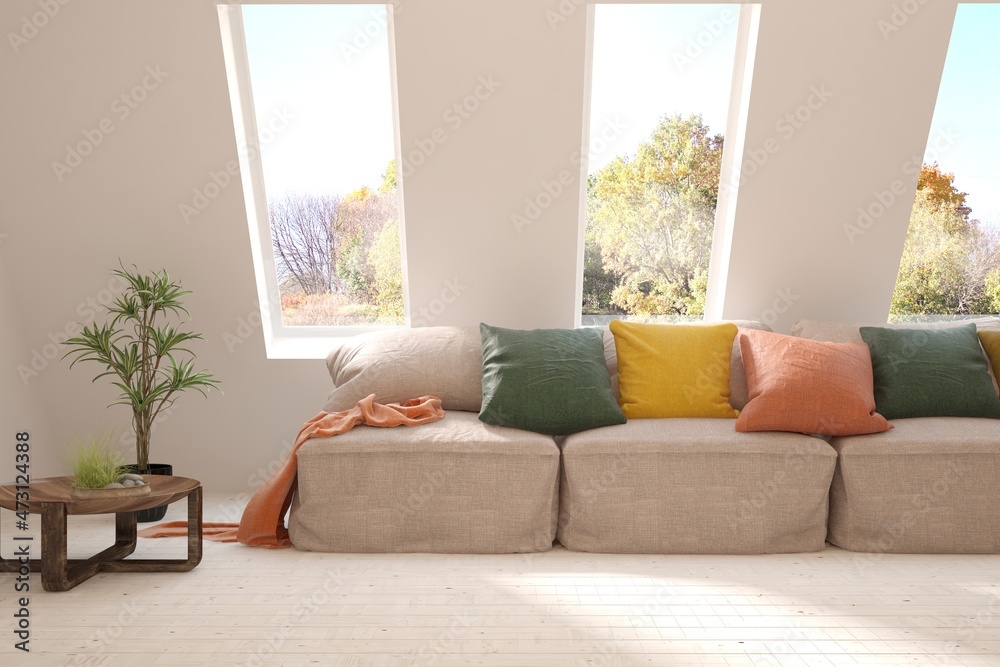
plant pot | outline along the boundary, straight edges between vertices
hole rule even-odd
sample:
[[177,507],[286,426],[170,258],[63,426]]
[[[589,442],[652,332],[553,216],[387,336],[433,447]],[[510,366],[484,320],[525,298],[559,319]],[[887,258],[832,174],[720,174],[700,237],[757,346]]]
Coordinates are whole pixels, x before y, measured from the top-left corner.
[[151,491],[149,483],[139,486],[119,488],[84,488],[73,486],[70,490],[70,495],[73,499],[80,500],[104,500],[136,497],[144,495],[148,495]]
[[[148,469],[140,470],[137,465],[133,464],[126,466],[129,472],[142,475],[157,475],[172,476],[172,465],[166,464],[157,464],[151,463]],[[164,505],[142,510],[136,512],[138,522],[153,522],[162,520],[167,512],[168,505]]]

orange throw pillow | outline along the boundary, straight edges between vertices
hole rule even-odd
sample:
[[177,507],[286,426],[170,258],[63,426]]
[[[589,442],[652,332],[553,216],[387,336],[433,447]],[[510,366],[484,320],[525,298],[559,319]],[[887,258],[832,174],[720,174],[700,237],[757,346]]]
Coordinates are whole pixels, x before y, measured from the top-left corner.
[[831,343],[814,341],[758,330],[740,330],[739,342],[748,383],[749,401],[736,420],[736,431],[784,431],[835,436],[856,435],[881,432],[892,428],[885,418],[875,412],[872,365],[869,347],[863,343]]

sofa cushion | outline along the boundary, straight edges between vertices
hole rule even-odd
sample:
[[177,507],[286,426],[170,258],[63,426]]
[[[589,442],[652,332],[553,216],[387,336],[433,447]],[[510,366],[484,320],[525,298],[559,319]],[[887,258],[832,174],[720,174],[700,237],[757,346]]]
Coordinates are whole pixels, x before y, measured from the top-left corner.
[[880,432],[891,428],[885,418],[876,412],[871,356],[868,347],[862,343],[833,343],[814,341],[768,332],[747,330],[738,335],[751,399],[737,417],[736,430],[741,432],[769,430],[831,435],[848,435]]
[[871,350],[876,404],[880,413],[889,419],[944,416],[1000,418],[1000,401],[994,391],[988,367],[974,324],[967,325],[944,329],[893,329],[878,327],[861,327],[860,333]]
[[620,404],[628,419],[645,418],[699,418],[703,417],[734,418],[738,414],[729,403],[730,390],[729,386],[731,351],[738,328],[732,323],[710,324],[648,324],[615,320],[609,326],[615,337],[619,374]]
[[792,335],[810,340],[847,343],[855,343],[864,342],[860,332],[860,326],[874,326],[895,329],[945,329],[963,326],[970,323],[975,324],[978,330],[989,330],[1000,331],[1000,317],[985,317],[976,319],[927,322],[915,322],[888,324],[881,323],[861,324],[847,323],[817,320],[801,320],[795,323],[791,329]]
[[481,341],[478,327],[428,327],[424,328],[396,329],[352,337],[344,340],[327,356],[327,365],[335,387],[323,409],[329,412],[349,409],[373,392],[380,403],[395,403],[426,395],[432,395],[441,399],[443,409],[451,410],[479,411],[481,404],[481,376],[482,364]]
[[567,436],[562,445],[563,464],[558,540],[568,548],[583,551],[622,553],[767,553],[817,551],[823,548],[826,535],[828,496],[836,455],[824,440],[794,433],[735,433],[732,421],[716,419],[644,419]]
[[[792,335],[810,340],[849,343],[865,342],[860,333],[861,326],[874,326],[895,329],[928,329],[933,330],[954,328],[971,323],[976,325],[978,331],[1000,331],[1000,317],[984,317],[972,319],[936,321],[932,322],[914,322],[887,324],[875,323],[867,325],[817,320],[800,320],[791,327]],[[1000,397],[1000,386],[997,382],[995,374],[991,366],[990,376],[995,390]]]
[[980,330],[978,333],[979,340],[988,358],[993,375],[995,376],[997,368],[1000,368],[1000,331],[984,330]]
[[[745,373],[738,341],[734,340],[730,364],[730,405],[737,410],[741,410],[746,404],[748,400],[748,393]],[[619,377],[617,357],[613,335],[607,326],[600,329],[604,336],[604,350],[611,380],[612,389],[617,399],[619,395]],[[732,323],[736,324],[741,331],[747,329],[771,331],[769,327],[761,322],[745,320],[733,320]]]
[[591,329],[544,329],[527,331],[507,329],[481,324],[482,344],[482,374],[483,402],[479,417],[485,423],[522,429],[552,435],[563,435],[601,426],[625,423],[625,417],[612,393],[601,332]]
[[[480,411],[482,395],[481,373],[482,369],[481,339],[478,327],[423,327],[394,329],[351,337],[343,340],[327,357],[327,365],[335,387],[323,409],[329,411],[349,409],[371,393],[375,393],[377,402],[398,402],[424,395],[438,396],[446,410]],[[734,343],[730,371],[731,405],[738,410],[747,402],[746,385],[738,344]],[[604,348],[613,392],[618,399],[618,368],[613,334],[604,326]],[[740,328],[771,329],[759,322],[733,320]]]
[[543,551],[552,547],[558,506],[559,451],[551,437],[519,430],[485,425],[471,412],[449,411],[443,420],[415,427],[383,428],[360,426],[340,436],[308,440],[298,451],[298,482],[289,523],[290,539],[297,548],[310,551],[375,552],[504,553]]
[[906,553],[1000,553],[1000,448],[1000,421],[991,419],[935,417],[894,420],[892,430],[874,435],[832,438],[831,444],[840,456],[831,492],[830,542],[851,551]]

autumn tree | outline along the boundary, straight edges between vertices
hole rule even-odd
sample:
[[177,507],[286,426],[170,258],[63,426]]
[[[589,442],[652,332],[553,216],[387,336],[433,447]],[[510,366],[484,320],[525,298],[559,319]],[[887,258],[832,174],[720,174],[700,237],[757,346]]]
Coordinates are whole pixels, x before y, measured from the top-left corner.
[[402,318],[403,311],[401,257],[399,226],[397,219],[389,219],[384,224],[369,251],[369,263],[373,269],[374,279],[374,300],[381,317]]
[[331,196],[314,196],[291,193],[270,200],[268,206],[274,252],[277,261],[279,281],[291,280],[306,294],[321,294],[333,291],[336,272],[336,239],[334,230],[338,200]]
[[[710,131],[699,115],[663,117],[647,141],[640,143],[635,156],[617,157],[596,173],[589,183],[587,210],[587,248],[584,284],[596,287],[611,280],[615,283],[608,299],[613,308],[625,313],[664,315],[703,315],[724,137]],[[592,304],[603,304],[602,295],[592,293],[589,297]],[[600,257],[600,271],[596,263],[597,252]]]
[[355,319],[392,323],[401,319],[403,310],[397,193],[394,163],[390,162],[378,190],[361,187],[341,197],[333,195],[290,194],[270,199],[269,210],[273,245],[283,297],[294,295],[298,309],[311,309],[316,315],[302,315],[296,322],[303,324],[324,324],[323,318],[335,317],[338,323],[353,323]]
[[[338,264],[337,273],[345,290],[355,301],[374,304],[380,301],[385,302],[385,297],[380,297],[379,286],[389,284],[385,279],[386,272],[393,269],[382,267],[384,281],[380,283],[377,276],[378,268],[372,258],[386,259],[385,253],[372,253],[372,249],[388,225],[396,237],[396,247],[398,253],[398,209],[394,162],[390,162],[378,191],[363,187],[348,194],[339,202],[338,215],[345,223],[341,236],[344,246],[343,256]],[[402,309],[401,289],[398,298],[400,313]],[[383,240],[383,245],[389,241]]]
[[391,160],[383,176],[383,181],[379,189],[379,194],[386,202],[387,216],[368,252],[368,262],[373,271],[374,302],[378,309],[379,317],[402,320],[403,314],[402,274],[402,254],[398,208],[397,181],[395,161]]
[[967,206],[966,199],[969,193],[961,192],[954,185],[955,175],[951,173],[943,173],[936,162],[930,165],[923,165],[918,178],[917,190],[926,191],[930,201],[938,205],[947,204],[952,204],[963,220],[968,221],[971,213],[971,208]]
[[954,175],[944,173],[935,165],[924,165],[921,171],[891,306],[891,313],[895,315],[940,315],[996,313],[1000,304],[1000,240],[995,230],[983,227],[979,221],[971,218],[971,210],[966,203],[967,193],[960,192],[954,185]]

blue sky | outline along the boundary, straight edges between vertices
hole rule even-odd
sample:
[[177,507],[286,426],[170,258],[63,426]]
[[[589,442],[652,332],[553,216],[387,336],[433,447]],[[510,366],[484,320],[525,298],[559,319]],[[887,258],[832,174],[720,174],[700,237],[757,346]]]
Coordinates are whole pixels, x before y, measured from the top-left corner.
[[[273,109],[286,108],[296,116],[290,128],[264,148],[262,160],[269,196],[286,191],[345,193],[362,185],[377,186],[394,149],[385,5],[245,5],[243,9],[258,124],[265,125]],[[591,121],[592,172],[617,155],[632,154],[664,114],[700,112],[713,131],[724,133],[734,58],[737,5],[596,5]],[[1000,113],[1000,4],[963,4],[959,8],[931,130],[932,137],[949,131],[959,137],[952,147],[935,156],[942,169],[956,173],[956,186],[967,192],[975,217],[1000,225]],[[612,121],[627,126],[602,152],[597,139]]]
[[262,149],[262,163],[268,197],[289,191],[344,194],[363,185],[378,186],[388,163],[395,155],[385,5],[243,5],[243,12],[255,108],[259,127],[265,125],[272,111],[286,106],[295,116],[289,128]]
[[[594,172],[619,154],[634,154],[639,142],[646,140],[663,115],[700,113],[713,132],[724,133],[733,69],[738,16],[738,5],[645,5],[596,5],[595,12],[592,82],[590,171]],[[618,117],[628,126],[626,131],[604,151],[597,150],[602,145],[598,138],[608,122]]]
[[[941,81],[930,137],[937,136],[950,128],[958,137],[954,145],[937,156],[941,168],[956,175],[955,185],[961,190],[969,193],[968,201],[976,218],[1000,227],[1000,4],[960,4]],[[924,159],[935,157],[929,154]]]

